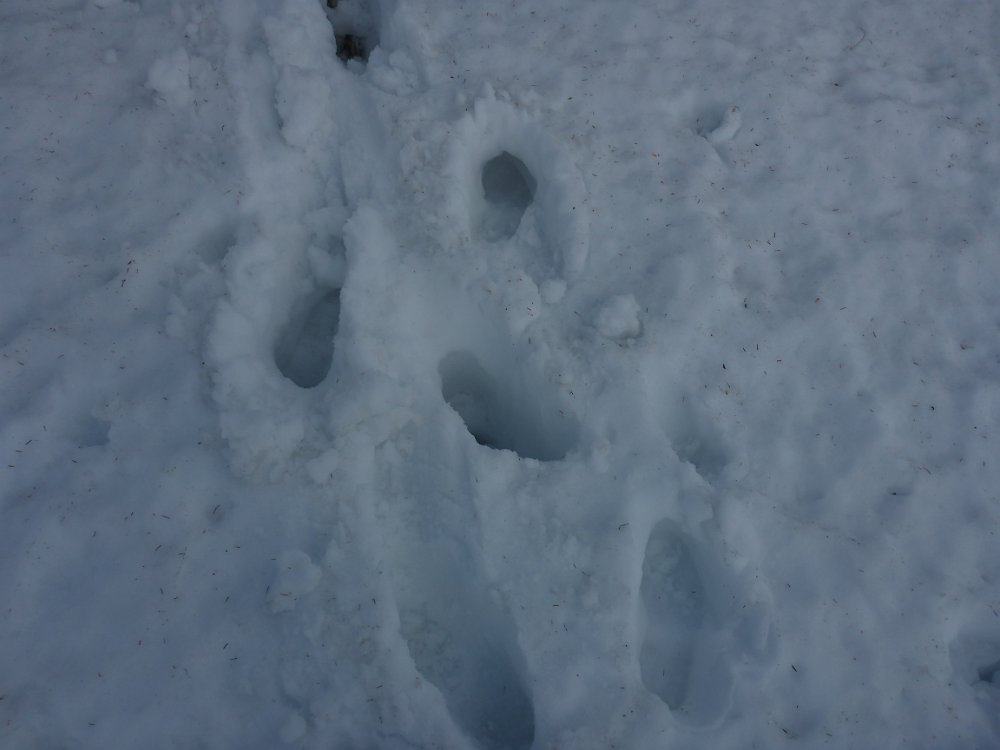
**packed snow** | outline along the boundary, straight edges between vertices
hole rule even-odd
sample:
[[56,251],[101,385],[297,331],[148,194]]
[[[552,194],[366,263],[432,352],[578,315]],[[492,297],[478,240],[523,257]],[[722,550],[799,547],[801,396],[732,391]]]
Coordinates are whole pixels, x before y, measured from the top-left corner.
[[5,459],[0,487],[0,746],[7,748],[435,748],[477,750],[649,748],[1000,748],[1000,339],[1000,13],[994,0],[942,3],[669,1],[221,0],[4,0],[0,26],[0,432]]

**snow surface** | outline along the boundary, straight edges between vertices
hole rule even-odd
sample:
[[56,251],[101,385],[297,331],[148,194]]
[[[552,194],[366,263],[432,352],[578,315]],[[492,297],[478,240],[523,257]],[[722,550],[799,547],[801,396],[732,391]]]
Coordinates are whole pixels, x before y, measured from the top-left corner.
[[0,746],[7,748],[991,748],[1000,747],[1000,465],[995,438],[1000,425],[1000,13],[995,2],[842,3],[715,0],[445,2],[441,0],[271,0],[5,1],[0,9],[0,301],[2,480],[0,487]]

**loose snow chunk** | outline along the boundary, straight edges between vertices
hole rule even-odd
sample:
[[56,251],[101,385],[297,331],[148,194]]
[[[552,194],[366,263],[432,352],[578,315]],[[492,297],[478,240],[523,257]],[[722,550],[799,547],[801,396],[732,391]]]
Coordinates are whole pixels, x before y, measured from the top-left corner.
[[178,49],[173,53],[156,61],[151,68],[147,81],[147,86],[151,89],[169,106],[175,108],[183,108],[191,102],[190,73],[190,59],[185,49]]
[[598,314],[596,323],[599,332],[608,339],[619,340],[638,337],[641,332],[641,325],[639,319],[639,306],[632,294],[615,296],[608,301]]

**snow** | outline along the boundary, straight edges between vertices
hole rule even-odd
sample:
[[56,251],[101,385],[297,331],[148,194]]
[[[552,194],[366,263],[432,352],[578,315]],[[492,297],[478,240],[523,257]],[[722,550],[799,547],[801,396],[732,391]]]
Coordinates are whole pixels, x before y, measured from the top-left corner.
[[6,457],[0,487],[0,745],[7,747],[591,748],[906,747],[992,748],[1000,745],[1000,467],[993,438],[1000,420],[1000,132],[1000,20],[993,3],[737,3],[732,0],[467,3],[436,0],[283,0],[6,2],[0,27],[0,191],[5,219],[0,225],[0,442]]
[[610,339],[623,339],[639,337],[641,331],[641,324],[639,319],[640,307],[632,294],[616,296],[610,299],[597,315],[597,327],[601,334]]

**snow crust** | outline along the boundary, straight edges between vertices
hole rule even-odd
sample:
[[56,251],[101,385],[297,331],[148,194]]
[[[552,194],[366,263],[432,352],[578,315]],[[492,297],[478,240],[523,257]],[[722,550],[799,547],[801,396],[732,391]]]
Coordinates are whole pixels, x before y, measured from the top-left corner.
[[994,435],[1000,423],[1000,75],[1000,19],[994,3],[736,2],[445,2],[441,0],[284,0],[7,2],[0,14],[0,197],[0,437],[6,458],[0,488],[0,747],[470,748],[991,748],[1000,746],[1000,467]]

